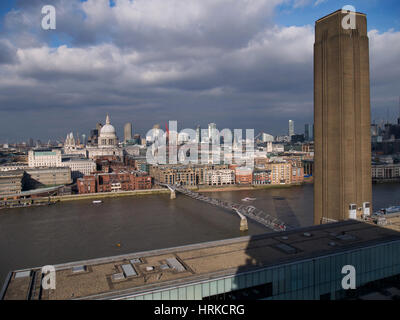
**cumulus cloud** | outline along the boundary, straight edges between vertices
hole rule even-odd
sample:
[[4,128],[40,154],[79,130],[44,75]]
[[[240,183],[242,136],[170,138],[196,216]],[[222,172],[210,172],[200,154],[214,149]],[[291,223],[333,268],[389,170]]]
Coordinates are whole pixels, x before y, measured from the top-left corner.
[[388,110],[394,110],[396,119],[398,116],[398,97],[400,94],[400,78],[399,80],[400,71],[399,59],[400,53],[400,32],[392,30],[381,33],[377,30],[371,30],[368,35],[370,40],[370,58],[371,80],[371,97],[372,105],[378,109],[373,112],[373,117],[378,119],[385,118]]
[[[13,132],[19,138],[38,135],[63,137],[65,132],[75,131],[86,132],[109,111],[118,130],[128,120],[132,121],[136,130],[144,133],[155,124],[177,119],[183,127],[193,127],[198,123],[204,126],[210,122],[216,122],[221,129],[225,127],[248,128],[285,134],[287,118],[294,118],[299,123],[312,122],[313,102],[313,50],[314,32],[312,26],[292,27],[277,26],[274,21],[274,9],[285,0],[134,0],[116,0],[111,8],[108,0],[90,0],[86,1],[54,0],[57,13],[57,30],[53,32],[40,29],[40,9],[48,0],[17,1],[16,9],[8,13],[3,20],[4,28],[0,35],[0,114],[3,123],[0,127],[0,137]],[[396,85],[395,73],[397,69],[389,67],[386,61],[393,61],[400,51],[395,44],[388,58],[384,42],[398,43],[398,33],[371,31],[371,62],[374,80],[378,86],[391,78]],[[33,118],[37,126],[31,129]],[[22,127],[16,131],[16,122]]]

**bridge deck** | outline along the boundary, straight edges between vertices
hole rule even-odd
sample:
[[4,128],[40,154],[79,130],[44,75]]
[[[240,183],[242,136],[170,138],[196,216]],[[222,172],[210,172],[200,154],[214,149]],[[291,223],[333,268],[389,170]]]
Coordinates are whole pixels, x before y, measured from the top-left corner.
[[253,206],[249,205],[245,205],[227,201],[225,201],[209,197],[204,195],[187,189],[180,186],[163,184],[159,184],[166,187],[172,191],[176,191],[197,200],[202,201],[221,208],[236,212],[240,215],[242,215],[251,219],[275,231],[284,231],[290,228],[285,223],[277,218],[270,215],[262,210],[258,209]]

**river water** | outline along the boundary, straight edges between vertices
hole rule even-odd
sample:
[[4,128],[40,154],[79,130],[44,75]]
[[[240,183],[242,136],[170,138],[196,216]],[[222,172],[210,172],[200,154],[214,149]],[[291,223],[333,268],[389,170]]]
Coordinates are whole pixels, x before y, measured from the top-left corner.
[[[179,194],[175,200],[170,200],[168,194],[149,195],[104,199],[102,204],[94,205],[91,200],[84,200],[61,203],[51,206],[0,210],[0,287],[10,270],[69,262],[182,245],[231,238],[247,234],[252,235],[271,231],[262,226],[249,220],[249,230],[246,234],[239,231],[239,217],[235,214]],[[212,197],[238,202],[245,197],[257,198],[251,204],[281,219],[290,226],[307,226],[313,224],[313,185],[306,185],[290,188],[206,193]],[[400,205],[400,184],[382,184],[373,186],[373,204],[375,209],[392,205]]]

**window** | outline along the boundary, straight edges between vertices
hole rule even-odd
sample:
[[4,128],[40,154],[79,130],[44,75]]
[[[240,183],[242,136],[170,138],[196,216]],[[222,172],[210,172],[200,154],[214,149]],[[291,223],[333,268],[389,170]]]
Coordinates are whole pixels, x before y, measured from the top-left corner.
[[[257,286],[232,291],[220,294],[212,295],[213,296],[204,297],[203,300],[239,300],[237,299],[244,300],[249,300],[264,299],[272,296],[273,292],[272,282]],[[234,281],[238,281],[235,278]]]

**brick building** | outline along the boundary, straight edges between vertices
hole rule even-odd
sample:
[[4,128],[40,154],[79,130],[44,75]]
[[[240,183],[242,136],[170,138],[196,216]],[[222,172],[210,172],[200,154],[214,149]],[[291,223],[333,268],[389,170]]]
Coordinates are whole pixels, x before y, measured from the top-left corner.
[[203,165],[168,165],[150,166],[150,174],[152,178],[156,181],[161,183],[172,184],[179,184],[187,186],[192,186],[208,184],[208,179],[206,182],[206,177],[208,177],[207,172],[217,170],[224,170],[228,169],[228,164],[205,164]]
[[271,170],[255,170],[253,174],[253,184],[257,185],[270,184],[271,184]]
[[140,172],[133,172],[121,171],[123,172],[101,173],[88,176],[78,179],[78,189],[80,194],[102,192],[108,192],[129,191],[136,190],[151,189],[152,185],[151,181],[151,177],[147,175]]
[[251,168],[245,167],[237,167],[235,170],[235,178],[236,184],[252,184],[253,180],[253,171]]
[[305,182],[304,181],[304,170],[303,166],[292,166],[292,170],[291,181],[292,184],[301,183]]
[[17,194],[21,193],[22,187],[22,180],[24,175],[24,171],[22,170],[11,170],[13,171],[1,172],[0,175],[0,195],[13,194]]
[[267,165],[267,169],[271,171],[272,176],[271,177],[271,184],[290,184],[291,182],[291,167],[292,167],[291,163],[287,162],[273,162],[275,163],[270,163]]
[[226,169],[222,169],[224,170],[210,170],[205,173],[205,184],[213,186],[224,185],[228,185],[235,184],[235,175],[234,170]]

